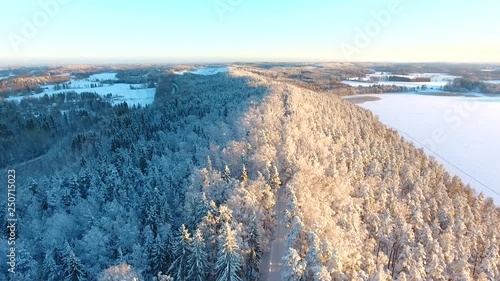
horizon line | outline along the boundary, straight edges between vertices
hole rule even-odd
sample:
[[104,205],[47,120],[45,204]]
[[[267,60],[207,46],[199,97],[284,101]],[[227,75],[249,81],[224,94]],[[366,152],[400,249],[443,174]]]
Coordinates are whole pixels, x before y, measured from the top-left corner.
[[262,63],[303,64],[341,63],[364,64],[381,64],[385,63],[396,64],[455,64],[488,65],[500,65],[500,61],[496,62],[468,61],[388,61],[383,60],[379,61],[375,60],[371,61],[366,61],[320,60],[247,60],[177,60],[167,61],[158,59],[158,62],[153,62],[149,59],[145,59],[143,62],[134,60],[129,61],[117,59],[113,61],[100,61],[91,59],[87,62],[82,62],[77,59],[58,62],[49,60],[45,61],[40,61],[28,62],[24,61],[0,62],[0,67],[20,67],[53,66],[90,65],[97,66],[120,65],[192,65],[215,64],[221,64],[225,65],[232,64],[255,63]]

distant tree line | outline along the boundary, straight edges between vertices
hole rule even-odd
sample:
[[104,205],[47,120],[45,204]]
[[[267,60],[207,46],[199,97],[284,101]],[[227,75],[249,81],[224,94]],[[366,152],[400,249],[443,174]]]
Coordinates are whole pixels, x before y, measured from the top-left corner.
[[462,78],[455,78],[452,83],[447,84],[444,88],[445,91],[460,92],[476,92],[488,94],[500,94],[500,84],[489,83],[481,81]]
[[0,80],[0,95],[6,96],[11,94],[22,95],[44,92],[40,85],[61,83],[69,81],[70,77],[66,76],[38,76],[34,77],[24,76],[19,77],[11,77],[4,79]]
[[414,78],[402,76],[391,75],[388,77],[388,81],[405,82],[431,82],[431,79],[426,77],[416,77]]

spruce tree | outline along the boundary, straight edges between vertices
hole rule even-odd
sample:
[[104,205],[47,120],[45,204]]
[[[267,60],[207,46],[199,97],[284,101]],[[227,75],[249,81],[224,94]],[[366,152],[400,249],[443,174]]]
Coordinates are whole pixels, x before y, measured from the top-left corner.
[[250,226],[249,237],[247,242],[249,248],[246,254],[246,267],[245,274],[246,280],[259,280],[261,275],[259,267],[261,260],[262,255],[262,251],[260,243],[260,239],[258,231],[258,226],[255,217]]
[[282,273],[282,280],[287,281],[300,281],[304,280],[305,276],[306,264],[301,258],[298,252],[293,248],[289,248],[286,254],[282,259],[283,261],[284,269]]
[[274,164],[273,167],[273,171],[271,177],[270,184],[272,189],[276,191],[279,187],[281,184],[281,179],[280,179],[278,170],[276,166]]
[[241,178],[242,179],[240,179],[242,183],[246,183],[248,180],[248,174],[247,172],[246,167],[244,164],[242,168]]
[[188,259],[191,254],[192,240],[189,232],[183,224],[179,230],[179,235],[175,242],[173,246],[173,251],[175,259],[169,268],[169,272],[172,277],[176,280],[186,280],[188,273]]
[[188,258],[188,276],[187,280],[192,281],[202,281],[206,280],[207,272],[208,268],[207,267],[207,259],[208,259],[206,251],[205,244],[202,234],[201,230],[197,229],[192,241],[191,252]]
[[83,265],[82,265],[80,260],[75,254],[69,244],[66,241],[63,254],[63,258],[64,280],[67,281],[80,281],[85,280],[85,273],[83,269]]
[[216,269],[217,273],[216,278],[217,281],[241,281],[241,277],[239,276],[241,267],[241,257],[239,252],[239,248],[237,243],[235,231],[231,229],[231,226],[226,221],[224,228],[224,230],[220,238],[219,243],[219,248],[217,260],[216,265]]

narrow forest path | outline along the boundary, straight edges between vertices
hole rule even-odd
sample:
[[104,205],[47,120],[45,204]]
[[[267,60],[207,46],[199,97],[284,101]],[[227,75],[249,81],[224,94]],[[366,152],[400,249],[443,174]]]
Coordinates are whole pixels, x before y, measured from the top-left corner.
[[173,88],[172,89],[171,95],[172,95],[178,92],[179,91],[179,87],[176,83],[172,83]]
[[281,275],[283,267],[282,257],[284,256],[285,252],[285,226],[284,217],[286,206],[284,195],[284,189],[282,184],[277,193],[277,200],[274,208],[277,220],[277,226],[273,235],[273,239],[270,244],[270,251],[265,253],[264,254],[261,261],[261,267],[262,279],[260,280],[267,281],[277,281],[281,280]]
[[5,168],[2,168],[0,171],[2,174],[6,172],[8,168],[9,169],[20,169],[28,165],[33,164],[44,159],[48,156],[48,153],[42,155],[26,161],[9,166]]

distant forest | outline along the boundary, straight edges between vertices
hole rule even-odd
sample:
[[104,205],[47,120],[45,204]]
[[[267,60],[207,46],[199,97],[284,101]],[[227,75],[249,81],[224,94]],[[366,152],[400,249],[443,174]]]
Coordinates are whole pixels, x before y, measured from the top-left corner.
[[500,84],[489,83],[471,79],[460,78],[456,78],[453,82],[445,86],[444,90],[454,92],[476,92],[488,94],[500,94]]

